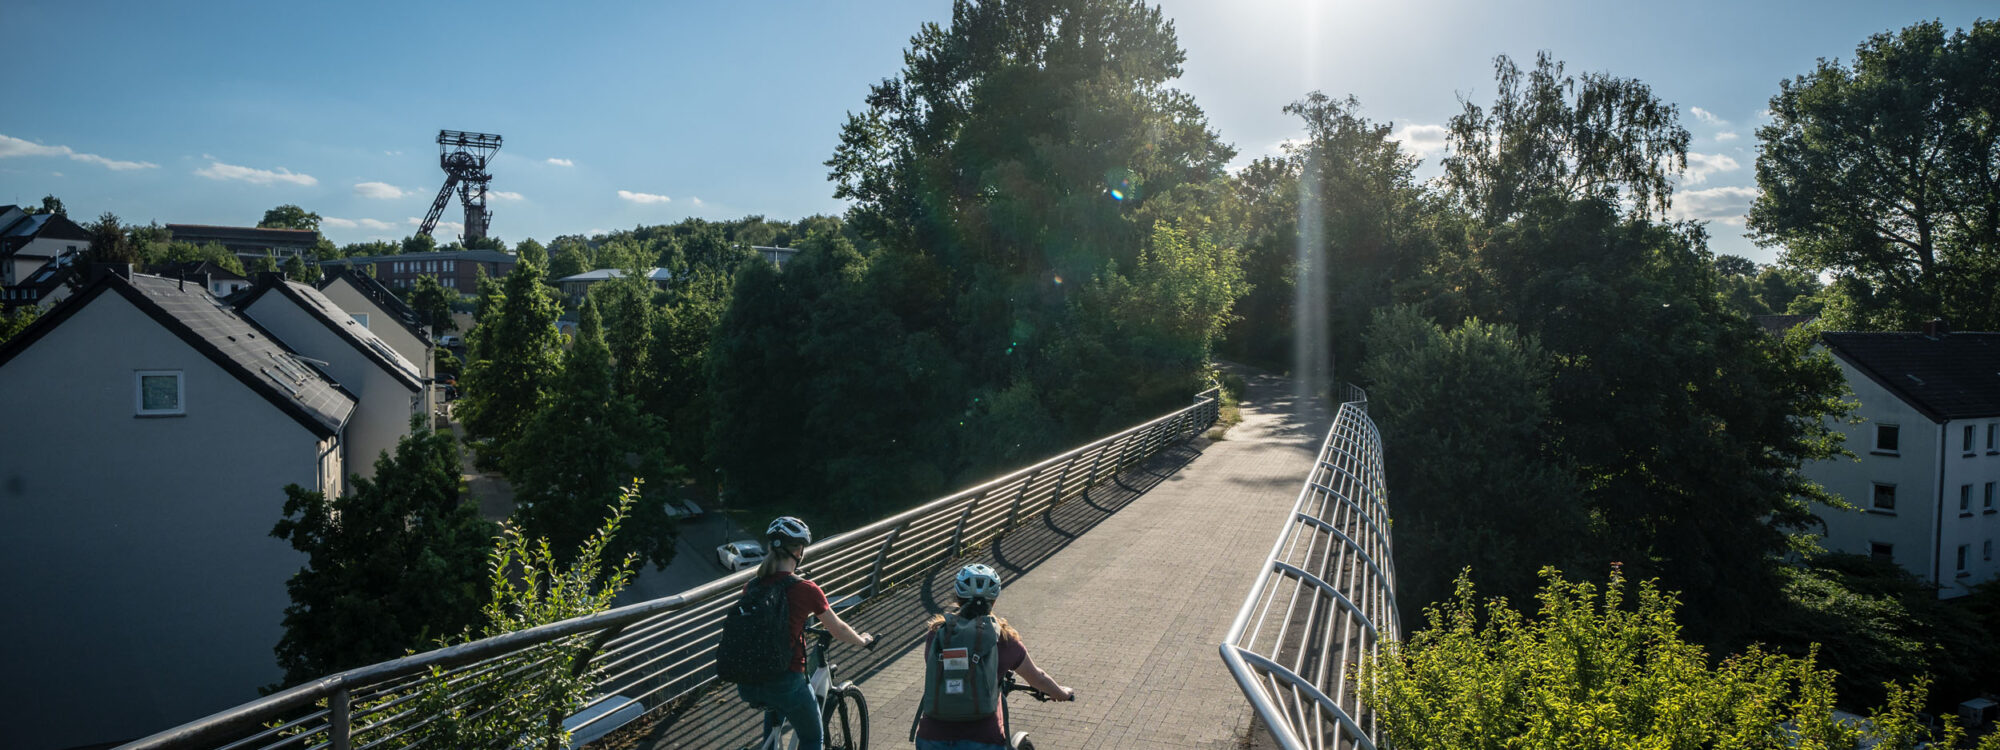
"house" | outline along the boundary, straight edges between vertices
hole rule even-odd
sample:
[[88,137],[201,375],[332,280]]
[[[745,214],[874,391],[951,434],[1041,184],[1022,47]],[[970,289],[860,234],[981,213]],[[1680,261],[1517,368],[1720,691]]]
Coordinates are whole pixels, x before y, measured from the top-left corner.
[[1823,339],[1859,402],[1856,422],[1838,425],[1859,461],[1842,459],[1814,462],[1802,468],[1806,474],[1862,511],[1821,510],[1827,548],[1892,561],[1939,588],[1939,598],[1956,598],[2000,572],[1993,550],[2000,533],[2000,396],[2000,333],[1949,332],[1934,325],[1923,333],[1825,333]]
[[[598,269],[553,280],[563,295],[575,302],[580,303],[591,286],[608,281],[624,277],[624,271],[619,269]],[[652,268],[647,271],[647,278],[659,288],[667,288],[673,277],[670,271],[660,268]]]
[[781,270],[800,252],[798,249],[761,246],[752,246],[752,250],[756,252],[767,261],[772,263]]
[[434,361],[431,353],[432,339],[419,314],[392,291],[369,275],[346,268],[338,268],[318,285],[318,291],[408,360],[417,364],[422,377],[431,378]]
[[228,300],[244,316],[272,333],[287,348],[316,365],[359,401],[345,431],[343,446],[348,474],[372,478],[376,460],[383,451],[393,453],[399,440],[410,433],[412,417],[431,413],[425,380],[418,368],[312,286],[285,280],[281,274],[263,273],[252,288]]
[[246,262],[268,257],[280,264],[293,257],[305,256],[317,247],[320,237],[318,231],[306,230],[183,224],[166,224],[174,241],[202,245],[213,243],[221,245]]
[[438,280],[445,288],[457,290],[464,295],[477,292],[477,279],[482,271],[486,277],[497,279],[511,272],[518,261],[515,254],[492,250],[457,250],[376,256],[360,256],[322,261],[317,264],[328,273],[341,268],[361,269],[372,268],[370,272],[376,279],[392,289],[413,287],[418,277],[429,276]]
[[81,274],[83,253],[66,253],[31,272],[18,284],[0,288],[0,311],[33,305],[45,310],[69,296]]
[[219,298],[228,296],[251,286],[251,282],[245,276],[206,260],[171,262],[153,268],[153,272],[163,277],[200,281],[211,294]]
[[79,253],[89,248],[90,233],[63,215],[50,213],[30,214],[16,206],[0,206],[0,287],[10,287],[22,282],[45,264],[63,255]]
[[9,605],[0,610],[0,662],[14,679],[0,681],[0,700],[18,720],[0,724],[0,747],[47,748],[126,740],[253,699],[261,687],[282,678],[272,653],[289,600],[284,583],[306,559],[269,533],[281,516],[288,483],[335,494],[343,490],[343,433],[356,408],[356,397],[282,345],[268,330],[215,300],[197,284],[147,275],[102,273],[0,348],[0,393],[7,393],[5,430],[0,430],[0,575],[7,581]]

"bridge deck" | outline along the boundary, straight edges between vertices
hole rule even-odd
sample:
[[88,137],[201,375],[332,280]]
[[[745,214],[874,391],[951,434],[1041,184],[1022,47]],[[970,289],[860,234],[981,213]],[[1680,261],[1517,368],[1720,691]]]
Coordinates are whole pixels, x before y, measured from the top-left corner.
[[[1203,440],[1177,448],[1089,493],[1089,502],[1071,502],[1018,529],[975,558],[999,569],[1006,587],[996,611],[1020,630],[1037,664],[1080,694],[1074,704],[1012,700],[1016,730],[1026,729],[1045,748],[1237,748],[1250,730],[1251,710],[1216,653],[1248,584],[1293,503],[1329,418],[1323,410],[1298,414],[1286,380],[1248,373],[1243,419],[1220,443]],[[840,644],[832,654],[842,679],[854,679],[864,691],[871,708],[871,748],[909,747],[907,733],[921,688],[920,627],[949,595],[952,569],[939,571],[928,584],[896,591],[849,619],[886,640],[872,654]],[[638,746],[649,748],[738,748],[754,743],[757,719],[726,687],[652,732]]]

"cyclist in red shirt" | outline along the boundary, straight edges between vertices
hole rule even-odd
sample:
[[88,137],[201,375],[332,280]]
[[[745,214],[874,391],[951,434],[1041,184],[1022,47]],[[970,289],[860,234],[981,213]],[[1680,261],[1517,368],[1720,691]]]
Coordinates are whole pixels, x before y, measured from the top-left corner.
[[[837,640],[866,648],[875,636],[856,632],[832,611],[822,589],[811,581],[801,579],[786,591],[789,607],[789,647],[794,655],[790,672],[775,681],[738,685],[739,696],[748,704],[765,708],[765,734],[787,719],[797,736],[799,750],[821,750],[823,741],[820,711],[805,674],[806,654],[804,631],[806,620],[814,615]],[[809,527],[798,519],[786,516],[774,520],[766,530],[769,553],[759,567],[753,583],[768,583],[779,577],[792,575],[802,561],[811,538]]]
[[[921,719],[915,734],[917,750],[1007,750],[1003,701],[1001,710],[988,718],[970,721],[943,721],[926,716]],[[1060,684],[1034,664],[1019,633],[1002,618],[996,618],[999,632],[997,647],[998,675],[1013,672],[1029,685],[1060,701],[1074,701],[1074,691]],[[973,564],[964,567],[955,578],[954,592],[959,600],[956,612],[960,617],[975,618],[990,614],[1001,588],[997,574],[987,565]],[[933,615],[928,627],[934,632],[945,623],[944,615]],[[935,657],[927,651],[927,658]]]

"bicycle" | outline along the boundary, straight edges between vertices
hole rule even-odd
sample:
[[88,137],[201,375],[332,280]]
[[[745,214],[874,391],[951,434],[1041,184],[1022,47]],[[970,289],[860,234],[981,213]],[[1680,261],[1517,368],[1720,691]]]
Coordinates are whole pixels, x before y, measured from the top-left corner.
[[[866,750],[868,738],[868,717],[866,700],[859,688],[849,681],[834,686],[833,673],[837,666],[827,661],[827,653],[833,639],[832,632],[813,624],[804,630],[812,639],[807,662],[810,688],[820,705],[825,750]],[[756,747],[760,750],[789,750],[798,746],[788,720],[773,728]],[[866,648],[872,650],[880,638],[870,640]]]
[[[1012,712],[1006,710],[1006,695],[1015,692],[1027,692],[1040,703],[1052,700],[1051,696],[1031,686],[1020,684],[1013,672],[1005,672],[1001,680],[1002,711],[1005,718],[1005,726],[1002,733],[1009,739],[1007,745],[1010,750],[1035,750],[1026,730],[1018,733],[1012,731],[1011,726]],[[1073,690],[1070,700],[1075,700]]]

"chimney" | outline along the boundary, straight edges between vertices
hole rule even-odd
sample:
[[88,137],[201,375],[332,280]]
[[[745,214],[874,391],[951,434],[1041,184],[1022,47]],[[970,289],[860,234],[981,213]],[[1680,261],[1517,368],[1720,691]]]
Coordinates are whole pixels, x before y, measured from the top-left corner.
[[1941,318],[1934,318],[1924,324],[1923,332],[1927,337],[1938,338],[1946,335],[1950,332],[1948,324]]

